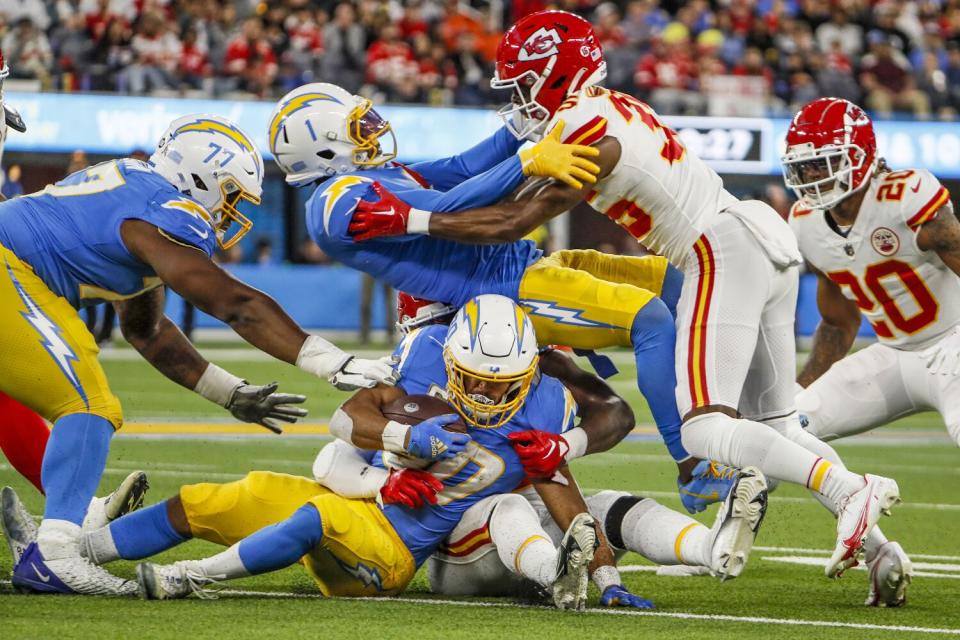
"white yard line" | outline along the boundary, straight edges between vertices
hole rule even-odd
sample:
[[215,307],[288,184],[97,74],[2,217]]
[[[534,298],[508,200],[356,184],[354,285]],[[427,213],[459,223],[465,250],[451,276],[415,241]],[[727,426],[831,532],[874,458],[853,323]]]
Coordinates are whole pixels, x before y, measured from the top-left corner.
[[[620,608],[594,608],[586,609],[585,614],[665,618],[755,624],[774,624],[790,626],[801,626],[857,629],[875,631],[923,633],[945,635],[960,635],[960,629],[844,622],[837,621],[726,615],[716,614],[702,614],[682,612],[650,611]],[[477,608],[492,608],[537,609],[545,611],[556,611],[551,607],[519,604],[508,602],[487,602],[463,600],[451,600],[430,598],[392,597],[372,597],[357,600],[436,606],[451,606]],[[222,595],[292,599],[325,599],[321,594],[286,592],[224,589],[216,592]],[[11,584],[9,580],[0,580],[0,584],[7,586]],[[558,613],[557,615],[578,615],[576,614]]]
[[[753,547],[753,551],[791,553],[813,555],[822,555],[828,558],[834,550],[790,547],[766,546],[757,546]],[[920,560],[927,560],[960,562],[960,556],[910,553],[911,559]]]
[[[960,629],[843,622],[836,621],[725,615],[717,614],[700,614],[683,612],[649,611],[621,608],[591,608],[582,613],[601,615],[649,617],[756,624],[775,624],[791,626],[800,626],[859,629],[863,630],[897,632],[909,632],[948,635],[960,635]],[[366,601],[395,602],[417,605],[442,606],[453,606],[477,608],[493,608],[538,609],[546,611],[556,611],[551,607],[504,602],[484,602],[464,600],[452,600],[428,598],[394,597],[372,597],[362,599]],[[228,589],[217,592],[226,595],[309,599],[324,598],[319,594],[311,594],[284,592],[272,592]],[[556,615],[577,615],[559,613]]]
[[[960,571],[960,565],[915,562],[913,575],[920,577],[951,579],[960,579],[960,573],[943,573],[939,571],[952,572]],[[829,557],[803,556],[789,555],[787,556],[762,556],[763,560],[790,564],[821,567]],[[859,571],[868,569],[864,564],[853,569]],[[923,569],[932,569],[937,571],[927,571]]]

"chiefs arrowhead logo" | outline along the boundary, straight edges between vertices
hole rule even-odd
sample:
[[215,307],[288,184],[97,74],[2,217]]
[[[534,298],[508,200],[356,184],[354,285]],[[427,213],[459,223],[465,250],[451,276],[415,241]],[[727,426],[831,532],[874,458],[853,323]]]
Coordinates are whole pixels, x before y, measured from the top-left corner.
[[871,243],[873,247],[880,255],[887,256],[895,254],[898,250],[900,246],[900,242],[896,233],[891,229],[884,227],[880,227],[875,229],[871,236]]
[[558,53],[557,45],[562,41],[556,29],[547,29],[542,27],[528,37],[521,47],[519,55],[519,61],[529,61],[541,59],[549,57]]

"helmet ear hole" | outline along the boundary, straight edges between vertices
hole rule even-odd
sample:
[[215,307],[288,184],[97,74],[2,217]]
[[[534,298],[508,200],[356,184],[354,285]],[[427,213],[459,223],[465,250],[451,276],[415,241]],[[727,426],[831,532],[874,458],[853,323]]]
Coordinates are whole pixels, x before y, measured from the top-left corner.
[[191,174],[194,184],[197,188],[205,191],[209,191],[207,187],[201,178],[196,174]]
[[321,158],[328,161],[333,159],[336,157],[336,153],[330,149],[326,149],[319,151],[316,155]]

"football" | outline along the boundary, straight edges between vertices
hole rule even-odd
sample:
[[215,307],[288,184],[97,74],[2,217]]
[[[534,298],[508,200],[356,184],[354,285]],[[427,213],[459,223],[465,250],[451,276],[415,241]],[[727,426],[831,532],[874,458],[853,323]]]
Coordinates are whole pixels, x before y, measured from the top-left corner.
[[[430,418],[456,412],[451,406],[441,399],[433,396],[422,394],[401,397],[389,403],[382,409],[382,413],[391,420],[408,425],[414,425]],[[404,468],[423,469],[430,465],[431,461],[418,458],[403,453],[389,452],[383,452],[383,462],[386,467],[395,469]],[[466,424],[459,420],[443,427],[450,432],[467,433]]]
[[[414,425],[433,417],[457,412],[455,409],[442,399],[432,396],[422,394],[405,396],[392,401],[382,409],[382,413],[391,420],[408,425]],[[467,433],[467,428],[461,419],[444,427],[447,431],[462,433]]]

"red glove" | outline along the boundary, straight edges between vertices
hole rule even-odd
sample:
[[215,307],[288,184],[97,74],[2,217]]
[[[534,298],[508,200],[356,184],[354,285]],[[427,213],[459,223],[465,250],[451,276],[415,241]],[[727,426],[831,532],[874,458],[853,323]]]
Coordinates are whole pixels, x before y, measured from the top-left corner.
[[383,504],[399,504],[412,509],[420,508],[427,502],[431,504],[437,504],[436,494],[443,489],[444,485],[434,476],[430,473],[422,470],[412,469],[402,469],[400,470],[391,470],[387,481],[380,490],[380,494]]
[[375,201],[360,200],[350,222],[348,229],[350,234],[358,241],[364,241],[372,238],[405,235],[407,231],[407,226],[411,207],[399,199],[391,192],[375,181],[371,186],[379,199]]
[[528,477],[532,479],[551,479],[563,463],[566,455],[570,448],[565,439],[560,435],[539,430],[528,430],[528,431],[510,433],[508,437],[523,466]]

